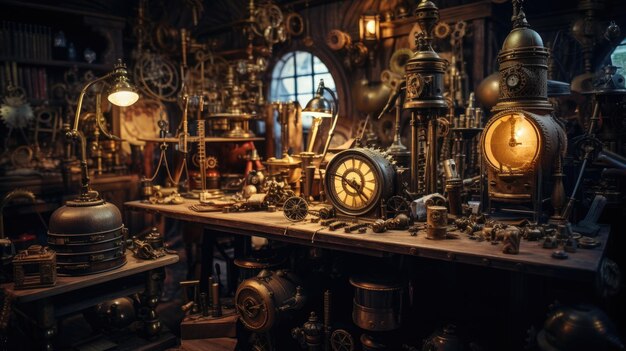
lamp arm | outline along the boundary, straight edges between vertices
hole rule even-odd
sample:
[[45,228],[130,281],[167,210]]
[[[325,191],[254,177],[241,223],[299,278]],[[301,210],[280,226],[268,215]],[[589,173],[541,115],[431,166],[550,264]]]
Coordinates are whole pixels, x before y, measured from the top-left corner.
[[82,107],[84,96],[90,87],[99,82],[101,82],[111,77],[115,73],[111,72],[107,74],[88,83],[84,86],[80,93],[76,109],[74,120],[73,127],[71,131],[73,138],[78,132],[78,126],[79,122],[80,114]]
[[[332,119],[333,119],[323,151],[322,157],[320,161],[320,167],[318,171],[320,178],[320,182],[322,182],[322,190],[324,187],[324,179],[322,176],[321,165],[324,161],[325,157],[326,157],[329,146],[335,131],[336,126],[338,119],[338,101],[334,93],[328,88],[324,87],[323,89],[328,91],[333,99],[334,106]],[[324,201],[323,196],[323,189],[321,193],[321,200]]]
[[[80,162],[81,176],[81,187],[80,198],[87,199],[91,198],[90,193],[92,192],[90,186],[90,179],[88,171],[86,156],[87,155],[86,146],[86,138],[82,132],[77,132],[76,134],[78,139],[80,140],[80,144],[81,158]],[[95,193],[97,197],[97,192],[95,192]]]
[[104,116],[102,115],[101,104],[101,93],[97,93],[96,108],[96,123],[99,129],[105,137],[112,140],[121,141],[119,137],[108,132],[106,125],[104,123]]
[[327,153],[331,140],[334,135],[335,130],[338,119],[338,101],[334,93],[329,88],[325,87],[323,89],[329,92],[331,96],[333,99],[334,106],[333,111],[333,120],[331,126],[329,130],[328,137],[326,141],[321,160],[322,163]]
[[[72,139],[73,141],[80,140],[81,154],[80,166],[81,170],[81,189],[80,198],[86,200],[90,199],[94,193],[97,198],[97,193],[90,190],[90,181],[87,164],[86,155],[87,155],[86,148],[86,140],[83,134],[78,131],[78,127],[84,96],[90,87],[97,83],[105,80],[111,77],[114,73],[109,73],[101,77],[96,79],[86,84],[81,91],[78,101],[74,121],[72,130],[67,133],[67,137]],[[99,118],[96,115],[96,120]]]

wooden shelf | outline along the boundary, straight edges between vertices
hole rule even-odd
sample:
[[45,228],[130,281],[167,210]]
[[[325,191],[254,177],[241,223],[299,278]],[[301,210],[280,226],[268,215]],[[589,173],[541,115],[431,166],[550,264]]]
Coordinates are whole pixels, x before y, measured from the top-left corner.
[[113,69],[113,64],[107,64],[91,63],[76,61],[52,60],[32,59],[20,58],[16,58],[0,56],[0,62],[15,62],[18,64],[38,66],[52,67],[71,68],[76,67],[80,69],[88,69],[100,71],[108,71]]
[[4,289],[21,303],[35,301],[43,298],[47,298],[64,294],[71,291],[93,286],[109,281],[148,271],[157,268],[166,266],[178,262],[179,257],[176,255],[168,255],[152,260],[145,260],[137,259],[127,252],[127,263],[122,267],[109,271],[96,274],[81,276],[58,276],[56,285],[52,287],[18,290],[13,290],[13,283],[7,283],[0,285],[0,287]]
[[[261,137],[237,138],[215,137],[205,137],[205,143],[218,143],[237,142],[260,141],[266,140]],[[180,138],[172,137],[160,138],[156,137],[154,138],[139,138],[138,140],[146,142],[163,143],[161,142],[174,143],[178,143]],[[192,136],[187,138],[187,142],[198,142],[198,137]]]
[[589,282],[594,280],[604,253],[609,233],[609,226],[604,226],[598,238],[602,245],[594,249],[580,249],[575,253],[570,253],[568,259],[560,260],[551,257],[552,250],[542,248],[540,242],[522,241],[519,255],[503,254],[501,245],[493,245],[488,242],[474,242],[458,231],[450,229],[450,233],[459,235],[457,239],[436,241],[426,239],[425,230],[420,231],[417,236],[412,236],[406,231],[390,231],[378,234],[368,230],[365,234],[346,233],[342,230],[332,231],[318,224],[306,222],[294,223],[287,220],[281,212],[247,212],[233,213],[207,212],[199,213],[188,208],[198,201],[186,200],[182,205],[154,205],[137,201],[128,202],[124,204],[126,210],[132,210],[157,213],[170,218],[205,224],[209,230],[233,234],[264,237],[269,239],[297,244],[377,256],[388,256],[392,254],[398,254],[477,265],[490,268],[501,269],[552,277],[557,277]]

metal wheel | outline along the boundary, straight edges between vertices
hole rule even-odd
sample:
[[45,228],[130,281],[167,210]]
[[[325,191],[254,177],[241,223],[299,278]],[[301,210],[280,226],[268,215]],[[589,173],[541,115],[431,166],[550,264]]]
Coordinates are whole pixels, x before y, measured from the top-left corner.
[[305,199],[301,197],[296,196],[292,196],[286,200],[283,206],[283,213],[286,218],[291,221],[296,222],[304,220],[308,213],[308,205]]
[[144,54],[138,61],[135,66],[135,78],[138,83],[141,90],[148,95],[162,101],[167,101],[171,102],[176,101],[177,93],[180,87],[180,76],[178,72],[178,68],[164,55],[150,54]]
[[338,329],[332,332],[330,341],[331,345],[331,349],[334,351],[354,351],[354,340],[351,334],[345,330],[341,329]]
[[386,204],[387,212],[395,215],[401,213],[408,214],[410,211],[410,206],[408,202],[405,198],[401,196],[395,195],[388,200]]

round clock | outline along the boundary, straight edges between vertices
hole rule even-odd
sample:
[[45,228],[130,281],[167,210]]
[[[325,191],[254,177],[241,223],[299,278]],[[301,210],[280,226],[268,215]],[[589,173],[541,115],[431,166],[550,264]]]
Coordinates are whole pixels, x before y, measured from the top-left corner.
[[484,154],[488,163],[494,168],[504,173],[511,173],[523,171],[532,167],[536,162],[541,150],[542,141],[541,134],[533,120],[521,112],[507,112],[499,115],[492,119],[485,128],[485,132],[483,147]]
[[337,210],[344,214],[356,216],[367,214],[380,206],[380,200],[389,198],[393,194],[395,175],[394,165],[381,152],[363,148],[343,150],[331,159],[326,169],[325,180],[325,188],[328,199]]
[[513,88],[520,84],[520,79],[518,75],[516,74],[510,74],[506,79],[506,83],[508,87]]

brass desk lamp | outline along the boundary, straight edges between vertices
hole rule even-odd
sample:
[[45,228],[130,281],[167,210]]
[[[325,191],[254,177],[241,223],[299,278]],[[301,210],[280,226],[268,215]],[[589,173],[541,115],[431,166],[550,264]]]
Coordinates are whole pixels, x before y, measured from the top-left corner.
[[[78,200],[88,201],[93,197],[89,182],[90,182],[87,166],[86,155],[86,141],[84,135],[78,131],[78,127],[83,100],[86,93],[94,84],[101,82],[110,82],[111,85],[108,91],[107,99],[114,105],[124,107],[132,105],[138,100],[139,96],[135,89],[130,82],[128,76],[128,72],[125,65],[120,58],[118,59],[112,71],[101,77],[87,83],[83,88],[79,96],[72,129],[67,133],[67,137],[74,141],[80,138],[81,148],[81,192]],[[101,119],[97,116],[97,125],[108,138],[116,138],[105,131],[103,126]]]
[[[338,119],[338,101],[333,91],[325,87],[323,79],[320,79],[316,94],[307,104],[302,113],[312,117],[313,121],[309,143],[307,147],[307,151],[300,154],[303,162],[303,167],[305,171],[305,198],[311,195],[315,167],[311,162],[315,155],[313,151],[313,145],[323,118],[332,118],[331,124],[321,157],[320,164],[324,161],[333,136]],[[332,96],[332,102],[324,97],[324,91],[326,91]],[[321,167],[318,171],[322,182]],[[322,190],[319,195],[324,195]]]

